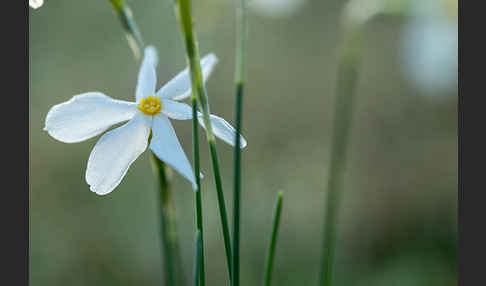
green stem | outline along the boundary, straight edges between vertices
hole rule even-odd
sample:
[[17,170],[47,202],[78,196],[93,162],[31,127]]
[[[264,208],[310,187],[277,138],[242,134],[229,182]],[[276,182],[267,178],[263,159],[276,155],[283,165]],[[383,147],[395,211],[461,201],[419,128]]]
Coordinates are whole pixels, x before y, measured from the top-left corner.
[[192,121],[193,125],[193,142],[194,164],[194,169],[196,181],[196,186],[197,188],[195,193],[196,213],[196,229],[201,242],[200,256],[201,258],[197,262],[200,268],[196,273],[199,273],[200,285],[203,286],[205,285],[205,277],[204,254],[203,227],[202,206],[201,192],[200,177],[200,166],[199,143],[198,132],[197,109],[197,96],[193,95],[192,98],[192,113],[193,117]]
[[233,195],[234,202],[233,206],[234,210],[233,219],[233,250],[232,252],[233,256],[232,267],[233,265],[232,274],[232,286],[238,286],[240,281],[239,274],[240,266],[239,262],[240,244],[240,210],[241,188],[241,150],[240,146],[241,122],[241,109],[243,93],[243,83],[237,83],[236,102],[236,134],[234,156],[234,197]]
[[277,237],[280,221],[281,212],[283,199],[283,195],[282,192],[279,192],[275,206],[273,221],[273,225],[271,238],[270,245],[268,253],[267,260],[265,275],[265,281],[264,286],[270,286],[271,284],[272,271],[274,260]]
[[135,21],[133,15],[129,6],[125,4],[123,0],[109,0],[113,8],[117,13],[121,22],[122,26],[126,33],[127,38],[129,45],[132,50],[136,59],[140,60],[144,45],[141,34]]
[[215,138],[212,129],[208,99],[205,86],[202,78],[202,74],[200,64],[200,59],[197,42],[194,32],[190,0],[175,0],[175,12],[180,24],[184,39],[184,43],[186,48],[191,78],[192,91],[196,93],[199,104],[202,110],[203,120],[206,127],[206,135],[210,148],[217,192],[218,201],[223,233],[229,277],[231,278],[231,251],[230,238],[225,204],[219,167],[218,158],[215,145]]
[[203,247],[202,234],[200,230],[196,230],[196,243],[195,247],[194,264],[194,269],[193,284],[194,286],[198,286],[199,285],[200,271],[201,269],[200,264],[202,263],[203,259],[202,254],[203,256]]
[[245,73],[246,40],[247,34],[246,0],[240,0],[240,5],[236,8],[238,30],[235,72],[236,92],[235,115],[236,131],[234,157],[234,192],[233,237],[233,244],[232,279],[231,284],[234,286],[239,286],[240,280],[240,217],[241,183],[241,146],[240,146],[242,122],[242,104],[244,91]]
[[248,31],[247,12],[247,5],[246,0],[240,0],[239,3],[240,5],[236,8],[237,28],[238,33],[237,34],[236,57],[235,74],[235,81],[237,84],[244,83],[245,79],[245,74],[246,52],[246,43]]
[[214,139],[209,142],[210,151],[212,160],[216,186],[217,193],[217,197],[219,208],[221,222],[224,241],[224,244],[229,277],[231,280],[231,270],[232,272],[231,263],[231,259],[232,255],[231,248],[231,240],[229,232],[228,220],[227,215],[225,201],[222,188],[221,175],[220,176],[219,166],[215,144]]
[[357,82],[358,70],[361,54],[362,41],[361,36],[361,27],[357,26],[347,27],[344,34],[338,66],[335,105],[334,103],[333,132],[331,147],[331,159],[328,177],[327,192],[327,197],[325,201],[324,237],[322,248],[320,285],[331,286],[333,269],[335,244],[337,233],[337,212],[339,207],[342,194],[342,187],[345,164],[345,158],[352,115],[352,110]]
[[160,233],[162,245],[165,269],[164,269],[165,285],[170,285],[168,286],[176,285],[177,278],[175,268],[176,261],[180,261],[177,257],[178,252],[177,233],[175,226],[175,211],[169,181],[166,172],[167,167],[153,152],[152,155],[154,170],[159,178],[160,195],[159,199],[160,205],[160,215],[161,219],[160,224]]

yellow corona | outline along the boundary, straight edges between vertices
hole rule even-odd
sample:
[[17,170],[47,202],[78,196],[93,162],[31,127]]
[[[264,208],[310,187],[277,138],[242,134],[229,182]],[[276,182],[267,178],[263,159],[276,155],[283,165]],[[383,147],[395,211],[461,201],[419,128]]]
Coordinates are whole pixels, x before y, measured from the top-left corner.
[[154,97],[150,95],[150,96],[141,99],[138,108],[140,111],[147,115],[154,115],[158,114],[161,110],[162,109],[162,105],[159,97]]

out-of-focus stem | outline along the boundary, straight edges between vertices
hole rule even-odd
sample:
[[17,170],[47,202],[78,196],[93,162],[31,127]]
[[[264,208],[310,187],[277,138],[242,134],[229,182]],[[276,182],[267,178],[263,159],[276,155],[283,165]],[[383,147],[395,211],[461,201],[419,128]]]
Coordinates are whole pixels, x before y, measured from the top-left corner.
[[342,192],[343,177],[345,166],[347,145],[352,116],[353,105],[358,75],[358,70],[361,56],[362,42],[362,25],[345,26],[344,37],[341,43],[337,74],[336,95],[334,106],[333,125],[333,133],[331,145],[331,161],[328,175],[327,194],[325,205],[324,234],[322,247],[320,284],[324,286],[331,286],[334,260],[335,244],[337,233],[337,212],[339,208]]
[[245,79],[245,75],[246,69],[245,70],[246,62],[246,44],[248,31],[247,12],[247,0],[239,0],[239,4],[236,9],[237,29],[236,57],[235,74],[235,80],[236,84],[244,83]]

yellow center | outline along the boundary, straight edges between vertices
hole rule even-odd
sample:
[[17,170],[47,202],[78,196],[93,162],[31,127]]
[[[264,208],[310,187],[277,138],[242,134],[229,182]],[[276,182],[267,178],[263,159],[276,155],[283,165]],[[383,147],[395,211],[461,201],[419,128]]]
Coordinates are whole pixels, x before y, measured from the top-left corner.
[[159,97],[154,97],[150,95],[146,98],[142,98],[138,107],[138,109],[142,112],[147,115],[154,115],[158,114],[161,110],[162,109],[162,105],[160,100]]

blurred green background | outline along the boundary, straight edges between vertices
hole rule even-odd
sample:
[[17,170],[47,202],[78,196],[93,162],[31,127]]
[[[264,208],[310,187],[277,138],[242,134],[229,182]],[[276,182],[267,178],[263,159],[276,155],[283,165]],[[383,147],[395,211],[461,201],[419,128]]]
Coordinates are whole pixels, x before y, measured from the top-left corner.
[[[367,25],[348,154],[336,256],[335,285],[456,285],[457,273],[457,23],[457,8],[451,17],[448,2],[422,1],[439,5],[437,9],[416,9],[412,16],[379,16]],[[160,285],[162,277],[158,227],[157,190],[147,151],[134,163],[118,188],[112,194],[102,197],[90,192],[84,178],[88,156],[97,138],[77,144],[66,144],[56,141],[43,131],[45,117],[50,107],[83,92],[100,91],[118,99],[133,100],[138,67],[128,46],[119,22],[108,1],[93,0],[77,1],[48,0],[37,10],[29,9],[29,77],[30,275],[30,285]],[[324,207],[324,194],[329,164],[333,104],[343,0],[253,0],[250,4],[247,79],[243,133],[248,141],[244,154],[241,249],[242,285],[259,285],[262,280],[266,249],[269,241],[273,206],[278,191],[282,190],[285,196],[272,285],[317,285]],[[221,60],[207,84],[212,112],[233,122],[234,94],[233,78],[235,37],[234,8],[230,0],[193,1],[201,53],[215,52]],[[159,49],[158,87],[185,67],[184,49],[171,1],[128,0],[146,43],[155,45]],[[204,217],[207,285],[227,285],[227,275],[212,171],[206,141],[201,136]],[[191,282],[194,233],[194,196],[189,184],[175,173],[173,179],[179,238],[187,286]],[[232,195],[232,147],[218,141],[227,205],[231,215]],[[191,124],[186,120],[173,123],[186,153],[191,158]]]

